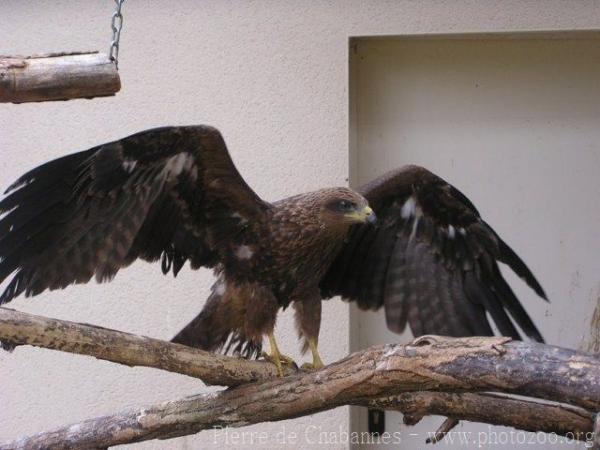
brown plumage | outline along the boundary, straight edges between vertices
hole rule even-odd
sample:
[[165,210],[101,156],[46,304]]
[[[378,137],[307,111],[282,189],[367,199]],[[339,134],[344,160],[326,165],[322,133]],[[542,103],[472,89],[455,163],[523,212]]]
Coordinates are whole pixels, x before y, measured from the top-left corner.
[[509,315],[529,338],[543,342],[542,336],[500,272],[498,262],[506,264],[541,297],[546,299],[546,294],[527,266],[481,217],[473,204],[460,191],[426,169],[416,166],[406,166],[384,175],[359,188],[359,192],[367,199],[379,218],[377,227],[371,228],[358,225],[352,229],[347,242],[321,282],[322,295],[326,298],[341,295],[345,300],[356,301],[360,309],[378,309],[384,306],[388,328],[395,332],[401,333],[408,322],[414,335],[435,334],[454,336],[494,335],[485,313],[490,315],[502,335],[520,339],[520,334]]
[[304,339],[303,350],[314,344],[314,358],[319,359],[316,352],[321,314],[321,300],[319,283],[341,248],[351,225],[369,220],[372,215],[363,197],[347,188],[329,188],[295,196],[273,203],[268,212],[266,240],[260,247],[250,246],[239,252],[240,257],[248,258],[263,257],[263,261],[257,269],[255,282],[240,281],[225,271],[214,285],[208,302],[201,314],[179,333],[172,341],[213,351],[223,348],[248,356],[256,354],[260,351],[263,335],[271,333],[274,327],[278,308],[285,308],[291,303],[295,309],[298,334]]
[[[106,281],[138,258],[161,262],[163,272],[177,274],[187,260],[192,268],[213,267],[218,277],[203,311],[176,336],[173,341],[210,350],[225,349],[248,356],[259,354],[264,334],[268,334],[275,363],[280,366],[279,352],[272,334],[278,310],[293,304],[299,333],[313,354],[313,365],[321,365],[317,350],[322,298],[340,295],[366,309],[384,306],[389,328],[400,332],[408,322],[415,334],[430,333],[460,335],[493,333],[485,315],[488,311],[503,334],[520,337],[507,314],[532,338],[542,340],[539,332],[500,274],[497,261],[506,263],[544,298],[543,290],[522,261],[479,216],[473,205],[456,189],[423,168],[409,166],[379,178],[355,192],[345,187],[324,189],[271,203],[259,199],[237,172],[218,130],[204,126],[156,128],[55,160],[31,170],[10,187],[0,205],[0,282],[13,275],[0,299],[2,304],[23,293],[28,296],[91,280]],[[368,223],[375,219],[367,199],[381,218],[378,227]]]
[[88,281],[94,276],[99,281],[111,280],[118,271],[138,258],[153,261],[161,259],[163,272],[177,273],[188,259],[192,268],[213,267],[219,276],[203,315],[194,323],[194,335],[184,330],[185,341],[211,350],[231,345],[248,357],[259,352],[264,334],[272,335],[278,309],[292,303],[310,303],[299,316],[299,332],[308,345],[316,346],[320,316],[319,282],[336,255],[351,225],[368,221],[372,214],[363,196],[347,188],[330,188],[296,196],[271,204],[260,199],[246,184],[234,167],[220,133],[206,126],[153,129],[49,162],[27,173],[8,189],[9,195],[0,202],[0,212],[5,213],[0,222],[0,281],[14,274],[0,299],[2,304],[23,293],[28,296]]

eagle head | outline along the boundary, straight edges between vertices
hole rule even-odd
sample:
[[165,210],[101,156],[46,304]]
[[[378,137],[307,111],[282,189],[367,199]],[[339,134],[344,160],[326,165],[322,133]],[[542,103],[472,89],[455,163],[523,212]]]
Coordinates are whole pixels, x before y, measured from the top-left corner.
[[321,191],[323,197],[321,213],[321,217],[324,222],[330,225],[337,224],[348,226],[358,223],[368,223],[373,224],[376,220],[375,214],[364,197],[351,189],[343,187],[326,189]]

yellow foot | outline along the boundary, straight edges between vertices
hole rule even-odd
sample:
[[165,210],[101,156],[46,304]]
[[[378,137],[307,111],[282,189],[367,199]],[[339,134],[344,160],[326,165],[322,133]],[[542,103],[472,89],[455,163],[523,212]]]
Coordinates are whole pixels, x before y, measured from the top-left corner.
[[[286,355],[280,354],[279,355],[279,359],[283,365],[296,365],[295,361],[290,357]],[[274,362],[274,355],[268,354],[267,352],[263,351],[262,350],[261,355],[265,360],[271,361],[269,362]]]
[[271,353],[262,352],[261,354],[264,359],[273,363],[276,365],[279,378],[284,376],[283,368],[283,364],[288,365],[296,369],[298,367],[292,358],[282,354],[279,350],[274,337],[273,333],[269,333],[268,336],[271,349]]
[[302,368],[308,370],[317,370],[323,368],[324,364],[321,359],[318,351],[317,344],[315,339],[308,339],[308,344],[312,354],[313,358],[313,363],[306,363],[302,365]]
[[310,370],[308,371],[318,370],[324,367],[324,364],[321,362],[317,364],[313,363],[307,363],[309,362],[302,364],[301,368],[304,370]]
[[297,365],[294,360],[290,357],[282,354],[275,355],[262,351],[261,356],[263,359],[276,365],[278,373],[278,376],[282,377],[284,375],[283,368],[284,365],[297,369]]

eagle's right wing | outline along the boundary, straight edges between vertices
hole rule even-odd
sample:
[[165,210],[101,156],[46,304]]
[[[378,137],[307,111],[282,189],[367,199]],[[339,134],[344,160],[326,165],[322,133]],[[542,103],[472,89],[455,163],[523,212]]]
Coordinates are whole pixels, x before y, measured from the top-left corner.
[[236,250],[252,248],[260,239],[269,204],[261,200],[247,185],[234,166],[221,135],[216,129],[205,126],[189,126],[152,129],[109,143],[51,161],[34,169],[21,177],[7,191],[7,196],[0,202],[0,282],[14,275],[0,299],[0,304],[8,302],[20,294],[36,295],[47,289],[60,289],[74,283],[85,283],[95,276],[98,281],[111,280],[119,269],[128,265],[138,258],[150,261],[162,260],[162,272],[178,272],[186,260],[190,260],[192,268],[211,267],[220,262],[241,272],[251,269],[251,260],[236,257]]
[[456,188],[422,167],[407,166],[377,178],[359,189],[368,201],[378,217],[377,227],[356,226],[320,285],[324,297],[340,295],[347,300],[356,301],[361,309],[377,309],[384,306],[388,328],[396,332],[402,332],[408,322],[414,335],[435,334],[454,336],[493,335],[486,313],[490,315],[502,335],[519,338],[520,334],[513,324],[513,320],[527,336],[542,342],[542,336],[500,272],[498,262],[507,263],[541,298],[546,298],[544,291],[531,272],[519,257],[480,216],[473,204]]

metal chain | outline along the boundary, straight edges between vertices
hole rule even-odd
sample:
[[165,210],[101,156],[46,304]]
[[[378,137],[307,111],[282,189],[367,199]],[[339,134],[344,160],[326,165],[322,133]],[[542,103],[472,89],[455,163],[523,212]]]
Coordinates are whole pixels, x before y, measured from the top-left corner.
[[116,9],[112,16],[111,22],[112,34],[112,41],[110,45],[109,54],[110,60],[115,62],[118,69],[118,63],[119,45],[120,35],[123,23],[123,17],[121,13],[122,3],[123,5],[124,0],[114,0],[116,5]]

